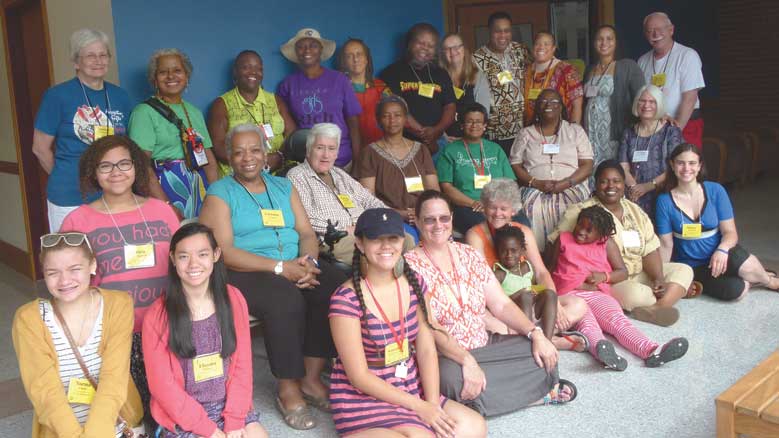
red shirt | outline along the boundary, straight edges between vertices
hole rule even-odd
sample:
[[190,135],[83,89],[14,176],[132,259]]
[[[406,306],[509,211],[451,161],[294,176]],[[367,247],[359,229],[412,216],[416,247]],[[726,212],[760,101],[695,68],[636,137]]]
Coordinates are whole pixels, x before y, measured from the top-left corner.
[[374,83],[372,87],[366,88],[364,92],[354,92],[362,108],[362,112],[359,116],[359,123],[362,142],[362,148],[379,140],[383,135],[383,130],[379,127],[375,112],[377,104],[386,93],[387,85],[380,79],[374,79]]

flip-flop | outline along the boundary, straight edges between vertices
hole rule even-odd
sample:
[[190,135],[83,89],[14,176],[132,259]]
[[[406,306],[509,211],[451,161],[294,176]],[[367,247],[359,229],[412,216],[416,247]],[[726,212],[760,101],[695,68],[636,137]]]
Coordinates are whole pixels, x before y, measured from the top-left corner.
[[699,281],[693,281],[687,291],[686,294],[683,298],[685,299],[689,299],[698,297],[702,292],[703,290],[703,284]]
[[303,399],[310,405],[315,407],[327,413],[331,413],[331,408],[330,403],[328,399],[307,394],[304,392],[302,392]]
[[276,397],[275,402],[276,408],[282,416],[286,424],[290,427],[297,430],[308,430],[313,428],[317,425],[314,417],[307,405],[301,405],[293,409],[286,410],[283,405],[279,397]]
[[[568,380],[564,379],[559,379],[558,383],[558,387],[556,391],[556,395],[553,397],[548,394],[544,397],[543,402],[544,405],[556,405],[565,404],[574,401],[578,395],[578,390],[575,384]],[[563,400],[559,397],[563,387],[568,387],[570,390],[570,398],[567,400]]]
[[664,364],[682,357],[686,354],[689,346],[689,343],[687,339],[683,337],[678,337],[672,339],[662,346],[659,353],[654,354],[645,359],[645,365],[651,368],[658,367]]
[[[564,339],[569,342],[573,345],[572,351],[580,352],[584,352],[588,350],[590,346],[589,341],[585,335],[579,331],[573,330],[559,332],[558,336]],[[577,347],[581,345],[584,348],[578,349]]]
[[609,340],[601,339],[596,345],[596,349],[597,359],[608,369],[619,371],[624,371],[628,365],[626,359],[618,355],[615,350],[614,346]]

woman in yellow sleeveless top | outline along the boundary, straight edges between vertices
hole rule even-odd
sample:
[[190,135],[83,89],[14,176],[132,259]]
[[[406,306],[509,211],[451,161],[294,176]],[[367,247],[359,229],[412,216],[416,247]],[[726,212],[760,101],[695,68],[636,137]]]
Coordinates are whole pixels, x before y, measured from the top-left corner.
[[210,110],[207,125],[213,144],[213,151],[219,162],[220,176],[232,174],[225,145],[225,137],[228,130],[237,125],[245,123],[256,124],[263,128],[268,140],[267,163],[271,170],[276,170],[284,163],[284,157],[280,149],[283,142],[284,121],[278,110],[274,94],[262,89],[263,69],[262,59],[258,53],[252,50],[244,50],[237,55],[232,70],[235,87],[214,100]]

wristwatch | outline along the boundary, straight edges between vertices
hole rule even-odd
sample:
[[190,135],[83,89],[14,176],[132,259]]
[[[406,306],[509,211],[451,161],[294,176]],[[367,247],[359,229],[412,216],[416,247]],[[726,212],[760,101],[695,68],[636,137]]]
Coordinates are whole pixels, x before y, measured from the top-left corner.
[[283,261],[279,261],[275,266],[273,272],[277,275],[281,275],[283,272]]
[[526,336],[527,336],[528,339],[532,341],[532,336],[533,332],[542,330],[541,327],[537,326],[536,326],[528,332]]

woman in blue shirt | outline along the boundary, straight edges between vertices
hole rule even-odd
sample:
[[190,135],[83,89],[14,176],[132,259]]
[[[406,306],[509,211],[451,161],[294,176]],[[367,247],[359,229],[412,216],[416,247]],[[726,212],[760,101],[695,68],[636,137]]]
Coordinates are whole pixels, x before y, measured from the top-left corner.
[[703,180],[703,158],[701,152],[692,144],[682,143],[676,147],[670,155],[668,164],[666,192],[657,197],[656,224],[661,244],[661,256],[665,262],[672,260],[688,264],[693,268],[696,279],[703,284],[703,293],[722,300],[735,300],[743,297],[752,285],[759,285],[774,290],[779,290],[779,280],[774,273],[766,271],[757,258],[739,245],[732,205],[725,189],[718,183]]

